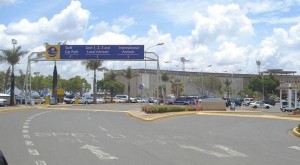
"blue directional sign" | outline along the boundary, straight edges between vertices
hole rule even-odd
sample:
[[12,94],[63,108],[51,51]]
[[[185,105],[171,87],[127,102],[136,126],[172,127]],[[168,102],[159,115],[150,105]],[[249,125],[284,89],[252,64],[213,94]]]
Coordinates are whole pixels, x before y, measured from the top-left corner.
[[67,59],[72,60],[85,60],[96,59],[103,60],[101,59],[110,60],[119,60],[144,59],[144,45],[47,45],[46,48],[46,58],[49,59],[56,59],[56,60],[60,59],[67,60]]

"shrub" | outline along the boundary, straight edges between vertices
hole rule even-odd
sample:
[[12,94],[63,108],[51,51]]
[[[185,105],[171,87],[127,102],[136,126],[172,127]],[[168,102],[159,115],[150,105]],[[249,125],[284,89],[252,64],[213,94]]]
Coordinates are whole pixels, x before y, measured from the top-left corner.
[[199,111],[203,110],[203,107],[199,106],[182,106],[166,105],[146,105],[142,107],[142,111],[144,111],[146,113],[161,113],[174,112],[191,111]]
[[300,123],[298,126],[298,131],[300,134]]

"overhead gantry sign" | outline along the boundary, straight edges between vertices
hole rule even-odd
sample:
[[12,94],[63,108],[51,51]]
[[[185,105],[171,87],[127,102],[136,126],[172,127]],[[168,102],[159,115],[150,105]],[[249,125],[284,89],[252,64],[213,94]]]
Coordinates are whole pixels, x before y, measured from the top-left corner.
[[98,60],[96,59],[103,60],[139,60],[144,59],[144,45],[46,45],[46,59],[49,60]]

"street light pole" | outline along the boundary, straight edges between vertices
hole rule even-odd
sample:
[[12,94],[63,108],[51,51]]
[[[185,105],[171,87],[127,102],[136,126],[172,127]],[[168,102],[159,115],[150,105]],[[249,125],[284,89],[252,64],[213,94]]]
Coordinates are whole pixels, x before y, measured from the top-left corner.
[[[159,43],[154,45],[153,45],[147,48],[145,52],[144,53],[146,58],[146,54],[150,48],[157,46],[160,46],[165,44],[163,43]],[[145,61],[145,75],[146,73],[146,59]]]
[[[232,79],[231,77],[233,83],[233,77],[235,73],[242,71],[240,68],[239,70],[237,70],[233,72],[232,73]],[[230,98],[230,97],[229,96],[229,98]]]
[[144,52],[146,53],[150,53],[154,54],[157,58],[156,62],[157,60],[157,72],[156,79],[157,89],[155,90],[157,90],[156,94],[157,100],[157,104],[159,104],[159,75],[160,71],[159,64],[159,56],[154,52]]
[[[11,93],[10,100],[10,105],[14,105],[15,103],[15,96],[14,89],[15,91],[14,87],[15,89],[15,84],[14,69],[14,65],[12,65],[12,78],[11,82],[12,80],[10,91],[11,89],[10,95]],[[13,53],[15,53],[15,45],[17,44],[17,40],[16,39],[12,39],[11,41],[13,45]]]
[[202,97],[204,93],[203,86],[203,71],[207,68],[211,67],[213,65],[209,65],[205,67],[200,71],[201,75],[201,85]]

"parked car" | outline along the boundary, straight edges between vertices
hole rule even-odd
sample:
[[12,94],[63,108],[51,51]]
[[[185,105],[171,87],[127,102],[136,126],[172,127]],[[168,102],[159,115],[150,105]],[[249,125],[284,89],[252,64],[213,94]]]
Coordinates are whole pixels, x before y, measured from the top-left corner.
[[25,104],[25,97],[21,96],[15,96],[16,104]]
[[249,103],[253,103],[256,101],[252,98],[245,98],[243,99],[243,103],[245,106],[249,106],[251,104]]
[[[124,101],[125,102],[128,102],[128,95],[117,95],[114,97],[118,100],[125,100]],[[120,102],[124,102],[123,101],[121,101],[117,101]]]
[[264,103],[269,104],[273,106],[277,103],[276,102],[274,99],[267,99],[263,100]]
[[130,97],[130,102],[133,103],[138,103],[137,98]]
[[7,100],[5,99],[0,98],[0,106],[6,106],[7,104]]
[[257,102],[250,103],[250,105],[249,106],[253,108],[263,108],[268,109],[272,106],[269,104],[265,104],[264,102],[260,101],[255,101]]
[[106,103],[105,99],[103,98],[96,98],[96,103],[98,104],[102,103]]
[[72,95],[66,95],[63,100],[66,104],[72,104],[74,101],[74,97],[76,96]]
[[196,99],[192,97],[181,97],[177,98],[173,103],[169,103],[172,105],[195,105],[196,103]]
[[93,98],[91,97],[79,97],[78,99],[78,103],[81,104],[89,104],[93,103]]
[[127,100],[117,97],[113,97],[113,102],[116,103],[125,103]]

